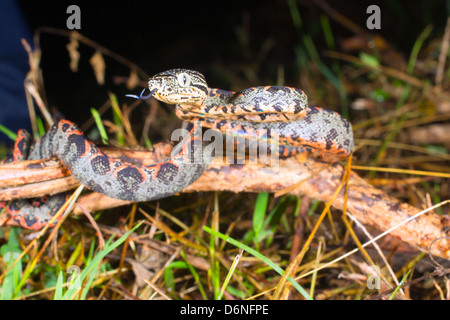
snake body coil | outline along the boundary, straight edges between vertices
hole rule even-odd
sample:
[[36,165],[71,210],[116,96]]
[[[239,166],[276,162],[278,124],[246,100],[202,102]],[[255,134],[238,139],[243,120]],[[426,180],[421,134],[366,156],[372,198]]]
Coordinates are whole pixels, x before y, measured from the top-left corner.
[[[195,71],[183,69],[174,69],[154,75],[149,81],[149,87],[154,97],[164,102],[177,105],[176,115],[189,123],[187,128],[189,133],[174,147],[170,156],[162,162],[147,166],[130,165],[107,156],[80,131],[74,123],[63,119],[52,126],[50,130],[27,151],[30,144],[28,135],[23,131],[19,133],[13,153],[5,159],[4,163],[26,159],[43,159],[55,156],[59,158],[78,181],[90,189],[118,199],[133,201],[149,201],[167,197],[182,190],[194,182],[208,166],[212,159],[211,153],[202,148],[200,127],[192,124],[197,123],[204,127],[219,130],[225,133],[252,139],[265,139],[280,145],[280,155],[287,156],[300,152],[307,152],[325,161],[332,162],[341,161],[350,155],[354,146],[351,125],[347,120],[335,112],[307,105],[307,98],[303,91],[295,88],[275,86],[257,87],[249,88],[237,93],[208,87],[203,75]],[[66,194],[45,199],[25,200],[15,201],[8,205],[0,202],[0,208],[4,207],[23,227],[37,230],[44,227],[67,198]]]

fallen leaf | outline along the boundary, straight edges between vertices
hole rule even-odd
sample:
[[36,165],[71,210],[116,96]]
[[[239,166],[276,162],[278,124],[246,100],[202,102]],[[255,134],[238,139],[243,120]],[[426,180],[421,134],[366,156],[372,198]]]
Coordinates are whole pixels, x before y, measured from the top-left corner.
[[130,75],[126,83],[126,88],[130,90],[135,88],[140,82],[140,80],[135,70],[133,68],[130,73]]
[[90,59],[90,63],[93,69],[97,82],[99,85],[103,85],[105,80],[105,63],[102,54],[98,51],[96,51],[92,57]]
[[80,58],[80,54],[78,50],[77,50],[79,46],[78,37],[76,32],[72,32],[70,36],[70,42],[66,45],[66,49],[67,49],[69,53],[70,61],[69,67],[73,72],[77,72],[78,70],[78,63]]

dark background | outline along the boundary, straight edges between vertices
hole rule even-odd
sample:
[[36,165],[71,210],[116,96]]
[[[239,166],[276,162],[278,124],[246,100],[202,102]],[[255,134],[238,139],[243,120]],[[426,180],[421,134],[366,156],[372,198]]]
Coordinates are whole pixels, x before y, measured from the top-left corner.
[[[91,1],[19,1],[31,31],[43,26],[66,29],[67,7],[76,3],[81,9],[81,28],[80,33],[139,65],[150,75],[172,68],[179,67],[196,69],[205,74],[210,86],[236,90],[238,86],[262,85],[276,83],[278,66],[284,66],[286,85],[295,85],[301,72],[297,62],[295,49],[302,46],[301,38],[293,23],[287,0],[257,1],[229,1],[123,1],[119,2]],[[102,87],[97,84],[88,60],[94,52],[92,48],[80,46],[81,59],[78,73],[72,73],[68,67],[69,59],[66,48],[68,41],[66,37],[44,34],[41,38],[42,58],[41,63],[49,105],[62,112],[64,116],[76,122],[82,122],[91,116],[88,108],[101,106],[107,98],[107,92],[112,91],[125,100],[124,93],[138,94],[141,89],[128,93],[126,88],[113,82],[114,76],[129,76],[128,68],[106,58],[106,84]],[[432,24],[434,34],[442,34],[449,9],[448,1],[356,1],[341,0],[327,2],[336,10],[367,31],[374,33],[378,32],[407,58],[414,42],[427,25]],[[316,1],[297,1],[302,20],[302,31],[311,36],[319,53],[326,48],[319,20],[324,13]],[[377,31],[366,30],[366,9],[371,3],[381,7],[382,29]],[[339,41],[352,36],[353,32],[330,18],[332,30],[339,50]],[[252,64],[257,59],[261,60],[256,75],[261,83],[254,83],[244,75],[244,67]],[[258,58],[258,54],[268,39],[274,43],[262,59]],[[224,75],[228,69],[245,80],[237,83]],[[322,57],[325,62],[330,58]]]

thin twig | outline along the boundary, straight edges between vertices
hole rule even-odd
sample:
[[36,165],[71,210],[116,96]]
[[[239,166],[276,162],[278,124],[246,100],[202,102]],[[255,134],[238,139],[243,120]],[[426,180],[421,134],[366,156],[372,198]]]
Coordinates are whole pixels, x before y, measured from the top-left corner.
[[[116,53],[101,45],[91,39],[80,34],[76,32],[76,39],[86,45],[91,47],[105,55],[122,64],[128,66],[131,70],[135,70],[144,79],[148,79],[149,76],[143,69],[133,62]],[[41,33],[45,33],[63,36],[69,38],[74,35],[74,31],[70,31],[49,27],[41,27],[36,30],[34,37],[34,44],[36,49],[40,51],[40,41]]]
[[[362,245],[362,248],[372,244],[391,232],[409,222],[419,217],[420,216],[446,204],[450,203],[450,200],[446,200],[435,205],[431,207],[421,211],[398,224],[391,228],[385,231],[374,238],[371,239]],[[336,259],[321,266],[316,270],[312,270],[297,277],[293,280],[299,280],[304,277],[308,276],[314,272],[328,267],[338,262],[359,251],[359,248],[356,248],[343,255]]]
[[442,82],[443,82],[445,66],[447,58],[450,39],[450,16],[447,20],[447,22],[444,35],[441,46],[441,49],[439,57],[437,70],[436,72],[435,81],[437,88],[442,89]]
[[77,205],[81,210],[89,221],[94,229],[95,229],[98,235],[100,248],[103,250],[103,249],[105,245],[104,238],[102,234],[100,229],[90,213],[85,207],[77,203]]

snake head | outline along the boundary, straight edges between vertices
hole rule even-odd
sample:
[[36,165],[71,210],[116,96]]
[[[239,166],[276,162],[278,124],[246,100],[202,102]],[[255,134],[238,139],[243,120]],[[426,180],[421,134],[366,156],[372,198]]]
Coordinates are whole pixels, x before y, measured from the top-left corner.
[[154,91],[153,95],[156,99],[169,104],[173,104],[197,106],[203,105],[208,95],[208,87],[204,76],[200,73],[196,71],[185,69],[174,69],[162,72],[150,78],[148,83],[149,89],[152,93]]

